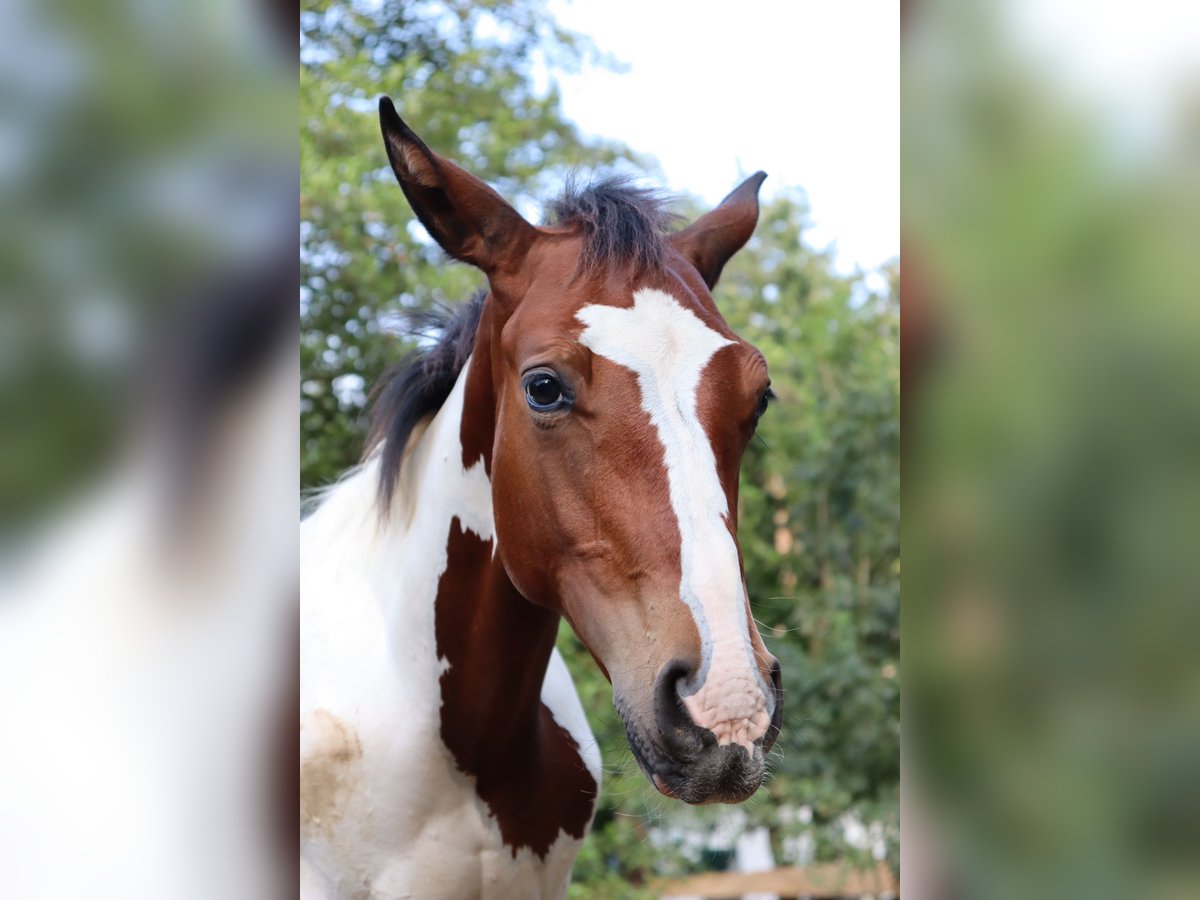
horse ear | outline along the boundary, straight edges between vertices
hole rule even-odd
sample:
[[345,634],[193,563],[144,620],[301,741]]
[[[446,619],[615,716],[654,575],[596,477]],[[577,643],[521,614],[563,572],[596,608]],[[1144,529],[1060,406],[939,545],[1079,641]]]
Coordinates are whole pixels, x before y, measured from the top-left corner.
[[403,191],[418,218],[441,247],[454,258],[473,264],[487,273],[510,269],[518,265],[536,236],[537,230],[498,194],[480,179],[429,149],[399,116],[390,98],[383,96],[379,102],[380,125],[389,161]]
[[747,179],[733,191],[715,208],[669,238],[676,250],[693,263],[710,288],[714,287],[725,264],[748,241],[756,226],[759,212],[758,191],[766,176],[765,172],[759,171]]

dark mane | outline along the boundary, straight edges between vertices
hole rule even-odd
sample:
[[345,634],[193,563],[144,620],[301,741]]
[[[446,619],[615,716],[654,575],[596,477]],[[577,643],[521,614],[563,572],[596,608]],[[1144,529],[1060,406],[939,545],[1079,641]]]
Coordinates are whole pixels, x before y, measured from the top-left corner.
[[445,309],[410,314],[410,331],[416,335],[439,335],[437,343],[430,349],[409,354],[390,367],[378,381],[372,393],[371,421],[364,456],[368,456],[381,444],[379,497],[384,509],[389,509],[406,446],[413,430],[424,417],[437,412],[448,397],[473,349],[486,291],[480,289],[467,301],[452,310]]
[[[389,368],[375,385],[365,457],[381,445],[379,497],[384,509],[389,509],[406,446],[417,423],[443,406],[473,349],[486,291],[481,289],[457,309],[411,314],[411,333],[426,336],[437,335],[437,343],[428,350],[412,353]],[[656,190],[635,186],[628,178],[612,177],[580,189],[570,180],[562,196],[548,206],[547,224],[578,228],[584,238],[578,273],[588,275],[608,266],[629,265],[640,271],[660,269],[665,255],[664,231],[676,218],[666,211],[666,197]]]
[[626,177],[614,176],[579,189],[573,179],[569,179],[562,196],[547,207],[547,224],[577,227],[582,232],[584,243],[578,271],[587,275],[609,266],[630,265],[639,271],[653,271],[661,268],[665,253],[664,233],[677,218],[667,211],[667,196],[655,189],[639,187]]

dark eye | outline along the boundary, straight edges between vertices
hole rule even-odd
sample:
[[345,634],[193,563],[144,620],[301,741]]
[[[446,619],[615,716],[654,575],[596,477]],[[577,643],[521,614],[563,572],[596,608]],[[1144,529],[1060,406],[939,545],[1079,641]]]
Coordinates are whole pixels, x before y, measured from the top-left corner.
[[561,382],[553,373],[541,371],[527,376],[525,383],[525,391],[528,404],[534,410],[540,412],[548,412],[557,410],[569,405],[569,399]]
[[761,396],[758,403],[755,414],[756,423],[766,412],[770,403],[777,397],[769,385]]

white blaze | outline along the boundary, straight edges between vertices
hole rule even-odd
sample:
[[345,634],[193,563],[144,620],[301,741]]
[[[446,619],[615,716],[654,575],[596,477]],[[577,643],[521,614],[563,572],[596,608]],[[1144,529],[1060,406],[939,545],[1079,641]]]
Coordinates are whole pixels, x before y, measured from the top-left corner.
[[713,730],[721,744],[736,742],[748,748],[767,731],[771,714],[766,707],[768,692],[755,663],[745,613],[745,599],[736,546],[725,522],[729,511],[712,447],[697,414],[697,395],[702,372],[717,351],[733,342],[712,329],[668,293],[654,289],[636,290],[631,308],[588,305],[576,315],[585,326],[579,341],[593,352],[635,373],[643,404],[663,446],[671,503],[681,533],[681,570],[680,597],[693,613],[702,643],[701,667],[694,679],[680,688],[687,708],[696,724]]

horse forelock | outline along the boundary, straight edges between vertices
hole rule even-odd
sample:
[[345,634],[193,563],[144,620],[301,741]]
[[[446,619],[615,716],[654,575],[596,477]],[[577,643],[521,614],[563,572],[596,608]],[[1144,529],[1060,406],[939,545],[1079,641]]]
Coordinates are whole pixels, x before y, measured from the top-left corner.
[[605,268],[628,266],[639,272],[656,271],[662,268],[667,255],[666,232],[679,219],[668,211],[669,195],[658,190],[639,186],[623,176],[615,176],[581,187],[569,179],[562,195],[547,206],[547,225],[573,228],[580,233],[583,243],[576,272],[580,274],[593,274]]

